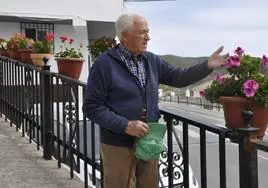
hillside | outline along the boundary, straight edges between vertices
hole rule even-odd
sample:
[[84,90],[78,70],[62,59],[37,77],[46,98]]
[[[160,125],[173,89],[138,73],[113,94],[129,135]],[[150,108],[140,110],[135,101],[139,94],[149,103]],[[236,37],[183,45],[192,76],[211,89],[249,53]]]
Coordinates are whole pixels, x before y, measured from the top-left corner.
[[[182,68],[186,68],[191,66],[202,62],[206,60],[209,57],[184,57],[172,55],[161,55],[160,57],[170,63],[174,65]],[[194,86],[198,85],[203,82],[209,80],[211,80],[213,75],[217,74],[221,74],[221,75],[226,73],[228,72],[224,69],[219,69],[221,70],[215,70],[212,74],[198,82],[188,87],[189,88],[193,87]]]
[[161,55],[160,57],[165,60],[172,64],[177,65],[175,66],[186,67],[199,63],[200,63],[207,59],[207,57],[184,57],[172,55]]

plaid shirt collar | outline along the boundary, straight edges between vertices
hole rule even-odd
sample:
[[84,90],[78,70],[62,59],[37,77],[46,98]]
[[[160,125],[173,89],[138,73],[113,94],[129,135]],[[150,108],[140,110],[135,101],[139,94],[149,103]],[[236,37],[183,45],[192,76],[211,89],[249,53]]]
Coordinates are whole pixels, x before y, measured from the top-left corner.
[[[126,60],[130,60],[133,61],[134,54],[133,56],[123,45],[119,44],[119,48],[118,49],[120,54],[124,56]],[[138,55],[137,57],[136,55],[138,62],[140,60],[141,56],[142,55]]]
[[138,79],[142,87],[144,87],[146,84],[147,75],[146,72],[144,65],[144,61],[141,55],[139,55],[136,59],[136,64],[133,59],[134,59],[132,54],[123,46],[120,44],[119,43],[119,48],[117,48],[117,53],[119,54],[120,58],[127,66],[131,73],[135,75]]

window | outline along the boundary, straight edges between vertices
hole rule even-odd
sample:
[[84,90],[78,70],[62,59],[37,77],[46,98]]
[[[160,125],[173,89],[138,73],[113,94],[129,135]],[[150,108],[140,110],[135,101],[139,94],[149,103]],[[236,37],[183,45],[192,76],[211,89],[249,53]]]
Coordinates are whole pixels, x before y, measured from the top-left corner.
[[[41,40],[45,40],[46,33],[54,33],[54,24],[48,23],[21,23],[21,33],[25,34],[26,37],[29,38],[33,39],[34,41]],[[53,50],[54,48],[54,42],[53,44]]]

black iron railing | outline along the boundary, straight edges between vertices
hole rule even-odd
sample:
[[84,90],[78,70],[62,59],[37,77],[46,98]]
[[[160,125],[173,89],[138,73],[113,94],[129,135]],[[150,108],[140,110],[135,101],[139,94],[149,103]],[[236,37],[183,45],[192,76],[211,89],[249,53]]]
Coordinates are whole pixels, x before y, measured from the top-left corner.
[[176,103],[181,104],[185,104],[189,106],[197,106],[201,108],[202,109],[215,110],[219,111],[222,110],[222,105],[221,105],[218,103],[212,103],[205,99],[206,98],[196,97],[178,96],[163,96],[159,98],[159,101],[164,102]]
[[[102,173],[99,146],[99,127],[93,122],[84,117],[81,110],[84,92],[86,85],[80,81],[55,73],[49,71],[49,65],[41,68],[0,56],[0,115],[4,115],[5,119],[10,121],[10,124],[16,125],[16,131],[21,130],[23,136],[27,135],[29,138],[29,143],[33,141],[37,143],[37,149],[43,146],[43,158],[49,160],[54,156],[58,161],[58,166],[60,169],[62,163],[67,164],[70,168],[70,176],[73,177],[74,170],[79,173],[83,171],[84,177],[85,187],[88,187],[89,180],[98,187],[102,187],[101,182]],[[230,138],[238,145],[239,155],[239,170],[240,178],[239,183],[241,188],[258,188],[257,150],[268,151],[268,144],[255,138],[256,129],[248,127],[238,130],[230,130],[197,120],[185,113],[170,111],[169,109],[162,108],[160,112],[167,126],[167,133],[165,139],[168,148],[161,154],[159,162],[160,187],[183,187],[187,188],[191,186],[189,185],[198,187],[196,179],[190,176],[189,159],[189,128],[193,127],[199,130],[199,144],[200,172],[199,187],[206,188],[208,184],[207,179],[207,133],[214,134],[218,139],[218,169],[220,178],[218,184],[220,188],[226,188],[226,140]],[[178,125],[182,127],[182,135],[179,136],[177,129]],[[178,145],[177,149],[174,145]]]
[[0,57],[0,85],[1,89],[0,96],[0,111],[10,123],[16,125],[16,131],[21,130],[23,136],[27,135],[30,142],[34,141],[37,145],[37,149],[43,147],[43,158],[49,160],[54,156],[58,161],[58,167],[61,167],[61,163],[67,164],[70,168],[70,176],[73,177],[73,171],[80,172],[83,164],[85,187],[88,186],[89,176],[93,184],[100,184],[100,180],[101,176],[99,172],[101,171],[99,152],[99,130],[95,123],[90,121],[84,117],[81,111],[85,84],[78,80],[54,73],[49,71],[49,65],[42,68],[27,64],[11,59],[4,57]]

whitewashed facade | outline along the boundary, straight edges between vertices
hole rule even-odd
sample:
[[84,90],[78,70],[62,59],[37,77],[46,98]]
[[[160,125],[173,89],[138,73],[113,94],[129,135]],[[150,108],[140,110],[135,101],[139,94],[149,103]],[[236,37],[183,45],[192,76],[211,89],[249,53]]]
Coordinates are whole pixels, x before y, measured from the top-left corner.
[[[113,37],[115,36],[114,22],[119,15],[123,12],[123,0],[75,0],[77,1],[69,0],[48,0],[44,1],[38,0],[28,0],[24,1],[10,0],[0,0],[1,7],[0,8],[0,38],[9,39],[12,34],[19,32],[25,34],[25,29],[21,24],[27,24],[34,23],[36,26],[41,27],[48,24],[53,25],[53,29],[56,35],[54,44],[55,48],[54,52],[56,53],[60,51],[60,42],[59,37],[64,34],[68,37],[74,38],[75,41],[73,47],[78,48],[82,43],[83,47],[81,50],[86,62],[84,63],[81,75],[80,80],[86,81],[88,67],[90,60],[88,59],[89,55],[88,51],[86,47],[93,40],[104,36]],[[58,72],[56,62],[51,61],[53,71]]]

